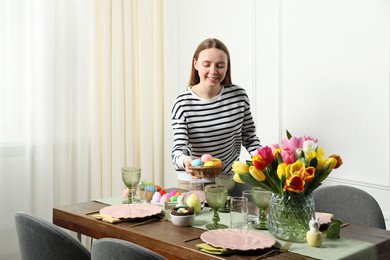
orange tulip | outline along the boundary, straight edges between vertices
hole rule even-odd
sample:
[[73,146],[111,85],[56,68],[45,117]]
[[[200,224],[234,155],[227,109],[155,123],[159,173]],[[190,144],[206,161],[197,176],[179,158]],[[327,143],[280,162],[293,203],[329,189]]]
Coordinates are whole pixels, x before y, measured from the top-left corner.
[[285,185],[283,189],[286,190],[299,193],[303,192],[304,190],[305,181],[298,175],[291,175],[290,177],[286,179]]
[[268,164],[263,158],[260,154],[258,155],[256,155],[252,157],[252,160],[253,164],[257,169],[262,171]]
[[313,167],[309,167],[305,168],[302,168],[301,171],[301,177],[305,182],[309,182],[313,180],[315,175],[315,168]]
[[339,168],[343,163],[343,161],[341,157],[340,156],[336,154],[333,154],[328,157],[333,158],[337,160],[337,162],[334,168],[335,169]]

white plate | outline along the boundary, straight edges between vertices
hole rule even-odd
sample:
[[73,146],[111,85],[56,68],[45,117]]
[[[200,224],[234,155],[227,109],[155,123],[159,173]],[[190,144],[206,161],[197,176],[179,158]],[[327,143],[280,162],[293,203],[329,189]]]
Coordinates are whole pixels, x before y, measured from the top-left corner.
[[176,205],[178,203],[174,202],[167,202],[163,203],[149,202],[153,205],[156,205],[161,207],[164,210],[166,210],[173,209]]
[[327,224],[331,223],[331,218],[333,218],[333,214],[320,212],[315,212],[315,218],[318,219],[319,219],[320,225]]
[[119,205],[114,205],[103,208],[100,210],[100,214],[103,215],[109,216],[115,218],[142,218],[158,214],[162,212],[162,208],[160,206],[147,204],[123,204]]
[[267,234],[258,231],[243,229],[215,229],[217,230],[212,230],[202,233],[200,238],[205,242],[215,247],[223,248],[233,250],[244,250],[242,251],[268,248],[274,245],[276,241],[273,237]]

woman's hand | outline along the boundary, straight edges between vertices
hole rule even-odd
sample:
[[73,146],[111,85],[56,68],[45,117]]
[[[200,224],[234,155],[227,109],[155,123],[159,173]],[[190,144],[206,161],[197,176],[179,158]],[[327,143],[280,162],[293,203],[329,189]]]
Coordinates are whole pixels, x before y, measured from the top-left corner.
[[193,160],[191,156],[188,156],[184,158],[183,162],[186,172],[190,174],[193,177],[191,178],[195,178],[198,179],[198,178],[195,174],[193,170],[188,167],[191,166],[192,160]]

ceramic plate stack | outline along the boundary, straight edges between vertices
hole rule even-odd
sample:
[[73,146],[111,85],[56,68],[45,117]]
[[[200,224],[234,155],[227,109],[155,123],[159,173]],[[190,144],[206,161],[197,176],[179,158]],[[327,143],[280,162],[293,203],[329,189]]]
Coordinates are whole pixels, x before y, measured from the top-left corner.
[[271,247],[275,244],[276,240],[271,236],[267,234],[258,231],[242,229],[215,229],[217,230],[212,230],[202,233],[200,238],[205,242],[215,247],[228,249],[233,250],[240,250],[244,251],[251,250],[262,249]]
[[121,219],[122,218],[126,219],[137,218],[143,218],[159,214],[162,212],[162,207],[156,205],[144,204],[123,204],[119,205],[114,205],[103,208],[99,211],[101,215],[109,216],[115,218]]

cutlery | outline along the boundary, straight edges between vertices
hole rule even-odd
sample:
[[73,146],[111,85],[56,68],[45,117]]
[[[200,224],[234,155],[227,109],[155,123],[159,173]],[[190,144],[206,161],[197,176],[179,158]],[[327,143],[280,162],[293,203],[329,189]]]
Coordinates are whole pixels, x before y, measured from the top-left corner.
[[162,221],[162,219],[151,219],[144,221],[129,225],[128,227],[133,227],[149,223],[149,222],[158,221]]
[[129,225],[128,227],[133,227],[149,223],[150,222],[157,221],[162,222],[167,220],[169,215],[167,213],[164,217],[160,218],[155,218],[149,219],[145,221],[140,222]]
[[100,212],[100,210],[96,210],[98,211],[93,211],[85,213],[85,215],[89,215],[96,214]]
[[195,237],[183,240],[183,242],[189,242],[195,240],[200,239],[199,235],[198,237]]
[[279,251],[279,252],[283,253],[287,252],[293,243],[289,241],[290,242],[285,243]]
[[343,228],[349,225],[349,223],[345,223],[341,224],[340,228]]
[[292,244],[292,242],[286,242],[279,250],[275,249],[269,251],[259,256],[252,259],[252,260],[256,260],[264,258],[276,252],[276,253],[278,252],[283,253],[288,252],[288,251]]

